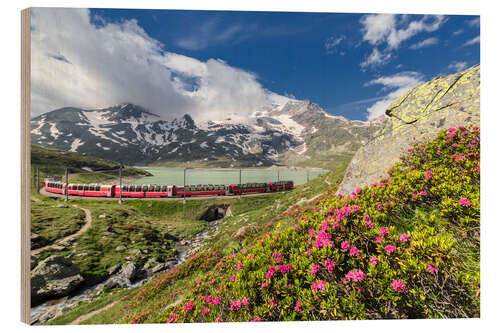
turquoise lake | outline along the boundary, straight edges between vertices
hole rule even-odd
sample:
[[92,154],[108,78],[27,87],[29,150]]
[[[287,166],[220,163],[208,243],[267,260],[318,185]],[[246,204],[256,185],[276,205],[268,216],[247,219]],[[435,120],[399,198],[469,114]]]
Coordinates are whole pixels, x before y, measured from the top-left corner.
[[[241,183],[256,182],[270,182],[280,180],[293,180],[295,185],[301,185],[328,171],[316,169],[310,170],[284,170],[260,169],[241,169]],[[235,184],[240,183],[240,169],[186,169],[186,185],[209,184]],[[169,184],[180,186],[184,185],[184,168],[149,167],[142,168],[154,175],[138,179],[130,183],[135,185],[148,184]]]

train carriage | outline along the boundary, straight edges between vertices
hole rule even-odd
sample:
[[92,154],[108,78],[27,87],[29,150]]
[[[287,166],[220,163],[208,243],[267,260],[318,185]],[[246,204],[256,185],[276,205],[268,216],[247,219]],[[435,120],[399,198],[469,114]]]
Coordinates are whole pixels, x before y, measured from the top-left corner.
[[95,197],[121,197],[140,198],[179,197],[227,195],[227,196],[251,193],[259,193],[283,191],[293,189],[293,181],[284,181],[265,183],[227,184],[203,184],[182,186],[149,184],[150,185],[128,185],[122,186],[94,184],[68,184],[68,186],[64,183],[49,179],[45,179],[44,189],[48,192],[59,194],[66,194],[67,187],[68,195]]

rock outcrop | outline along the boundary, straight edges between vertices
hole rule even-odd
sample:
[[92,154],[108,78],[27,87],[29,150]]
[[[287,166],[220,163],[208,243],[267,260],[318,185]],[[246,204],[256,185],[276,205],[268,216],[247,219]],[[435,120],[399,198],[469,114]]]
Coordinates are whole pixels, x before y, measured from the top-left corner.
[[62,297],[68,295],[77,288],[84,282],[84,278],[80,274],[79,268],[69,260],[61,256],[53,255],[38,263],[37,265],[31,272],[31,299],[33,304],[37,304],[44,300],[54,298]]
[[354,156],[338,189],[338,193],[349,194],[357,188],[376,182],[387,175],[386,171],[391,167],[408,148],[415,144],[430,140],[440,131],[446,128],[470,124],[479,124],[480,116],[480,65],[476,65],[462,72],[444,77],[439,77],[417,87],[396,99],[386,110],[386,115],[390,117],[385,123],[383,128],[377,132],[372,140],[360,148]]

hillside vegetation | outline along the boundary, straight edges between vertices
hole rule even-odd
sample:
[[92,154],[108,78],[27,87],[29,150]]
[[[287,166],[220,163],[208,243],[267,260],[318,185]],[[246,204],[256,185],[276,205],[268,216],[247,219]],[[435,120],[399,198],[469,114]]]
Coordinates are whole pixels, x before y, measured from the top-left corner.
[[270,231],[235,252],[225,256],[217,250],[208,250],[192,257],[184,264],[156,278],[148,284],[124,297],[114,306],[90,319],[86,323],[115,323],[229,321],[317,320],[403,318],[452,318],[479,317],[480,292],[479,249],[480,212],[479,189],[480,172],[479,165],[479,129],[459,127],[440,132],[437,138],[424,145],[413,146],[388,172],[389,177],[371,185],[361,188],[346,196],[330,194],[309,209],[283,213],[292,216],[293,226],[275,219]]
[[[67,167],[69,173],[81,173],[78,178],[74,178],[70,181],[84,183],[105,181],[119,177],[119,170],[120,164],[100,158],[88,155],[51,148],[44,147],[37,145],[31,145],[31,176],[35,176],[37,167],[39,170],[41,182],[46,176],[63,176]],[[122,176],[147,176],[151,174],[144,170],[138,168],[124,167],[122,171]],[[88,169],[90,169],[97,172],[89,172]]]

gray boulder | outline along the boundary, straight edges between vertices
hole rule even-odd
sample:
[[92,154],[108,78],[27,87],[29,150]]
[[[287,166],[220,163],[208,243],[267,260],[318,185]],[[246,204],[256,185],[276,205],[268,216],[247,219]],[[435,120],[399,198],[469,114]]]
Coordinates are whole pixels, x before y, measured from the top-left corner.
[[123,264],[120,271],[119,276],[126,279],[130,281],[133,281],[135,277],[136,277],[138,272],[138,268],[135,263],[131,262],[128,263],[124,264]]
[[31,272],[31,297],[32,303],[36,304],[47,299],[63,297],[68,295],[77,288],[84,282],[84,278],[80,274],[79,268],[68,259],[57,255],[52,255],[39,263]]
[[479,125],[480,115],[480,66],[476,65],[462,72],[444,77],[438,77],[413,89],[395,100],[386,110],[387,119],[382,129],[375,134],[373,139],[357,151],[346,171],[343,181],[339,187],[336,193],[349,194],[357,188],[372,184],[388,176],[387,171],[394,163],[398,162],[400,156],[415,144],[422,144],[436,137],[437,133],[450,127],[457,127],[461,125]]

